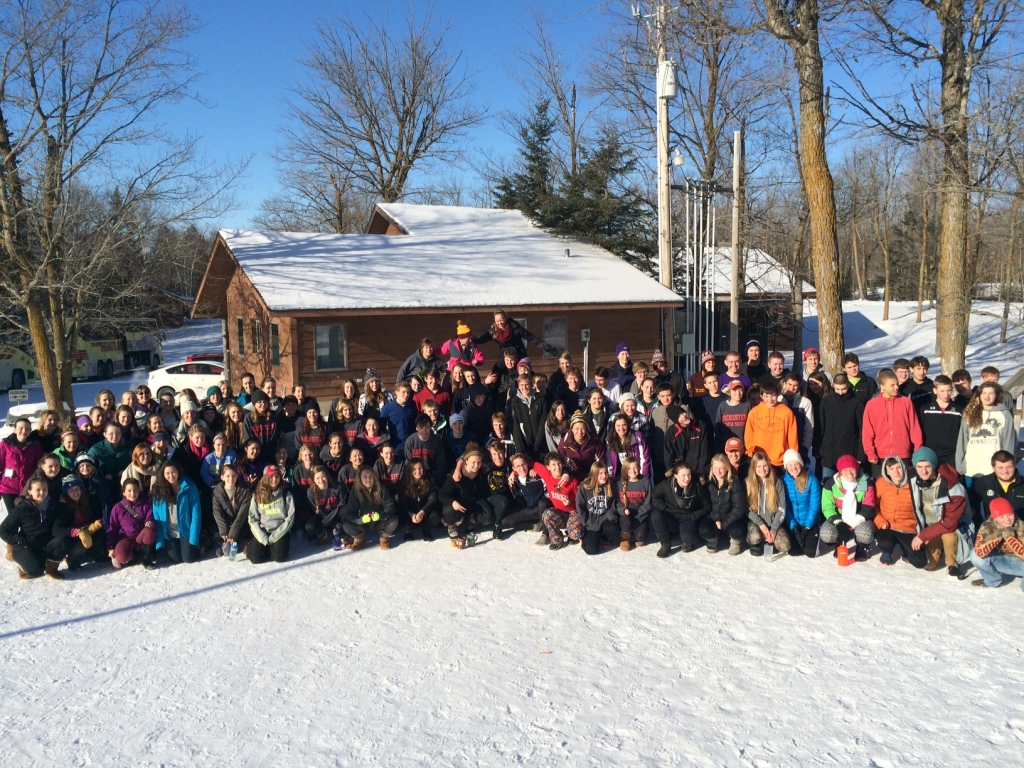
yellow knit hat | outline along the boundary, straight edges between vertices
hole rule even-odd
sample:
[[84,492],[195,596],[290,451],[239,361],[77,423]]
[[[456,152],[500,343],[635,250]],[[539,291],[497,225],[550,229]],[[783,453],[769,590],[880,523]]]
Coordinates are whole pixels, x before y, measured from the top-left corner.
[[457,326],[456,330],[457,336],[466,336],[471,334],[471,329],[461,320],[457,320]]

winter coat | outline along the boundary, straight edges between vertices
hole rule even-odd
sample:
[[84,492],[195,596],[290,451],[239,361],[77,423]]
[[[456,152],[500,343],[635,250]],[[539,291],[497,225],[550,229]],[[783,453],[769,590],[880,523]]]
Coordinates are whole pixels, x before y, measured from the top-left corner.
[[522,453],[533,459],[538,459],[545,453],[546,445],[545,423],[547,414],[544,399],[534,392],[527,398],[517,391],[510,399],[512,436],[515,442],[516,452]]
[[649,429],[649,449],[655,461],[663,468],[666,448],[667,439],[676,425],[669,416],[668,409],[659,403],[651,410],[651,425]]
[[1004,402],[996,402],[991,410],[983,410],[981,424],[974,428],[968,427],[966,421],[962,420],[956,448],[955,465],[958,472],[966,477],[975,477],[992,472],[991,459],[993,454],[1000,450],[1007,451],[1014,455],[1017,447],[1017,436],[1012,413]]
[[993,519],[987,519],[979,528],[974,547],[975,553],[980,557],[984,558],[997,554],[1014,555],[1024,561],[1024,523],[1017,518],[1011,528],[1005,528],[1001,526]]
[[[108,440],[104,439],[88,450],[88,455],[94,460],[97,469],[96,475],[105,481],[109,490],[116,496],[120,495],[116,492],[119,488],[119,479],[126,468],[131,464],[133,447],[123,439],[115,448]],[[110,479],[106,479],[109,474]]]
[[582,412],[590,433],[603,442],[606,436],[612,414],[611,408],[606,401],[598,412],[593,412],[588,403]]
[[633,369],[633,362],[631,361],[624,367],[616,360],[609,368],[609,375],[608,379],[609,385],[617,384],[622,392],[629,392],[632,385],[636,379]]
[[250,504],[248,516],[249,526],[254,538],[262,544],[267,545],[273,544],[287,536],[294,522],[295,516],[294,502],[291,493],[278,487],[268,503],[262,504],[257,501],[254,494]]
[[606,523],[616,524],[623,509],[619,496],[613,490],[609,489],[610,493],[598,492],[602,489],[589,490],[581,485],[577,490],[576,505],[576,513],[581,524],[587,531],[600,531]]
[[114,549],[119,542],[126,539],[134,540],[142,532],[147,522],[153,522],[153,512],[151,503],[143,496],[133,503],[125,499],[114,505],[110,512],[106,535],[108,549]]
[[311,486],[306,491],[306,500],[311,511],[320,516],[323,527],[328,528],[341,523],[344,513],[349,501],[349,492],[337,482],[329,482],[328,488],[324,490]]
[[26,497],[21,496],[14,502],[14,507],[0,523],[0,537],[5,543],[36,550],[44,549],[51,540],[69,537],[72,524],[72,515],[69,509],[55,497],[48,497],[42,508],[36,506]]
[[447,476],[438,493],[438,498],[443,505],[450,506],[453,502],[457,502],[468,509],[472,508],[477,501],[486,500],[492,493],[487,481],[487,474],[481,470],[475,478],[471,478],[463,471],[460,481],[455,481],[451,475]]
[[913,494],[910,485],[912,481],[905,462],[898,457],[888,457],[883,464],[888,462],[890,458],[896,458],[903,470],[903,480],[898,484],[894,484],[888,477],[885,471],[874,481],[876,500],[876,515],[874,519],[875,527],[879,530],[890,529],[894,531],[908,533],[917,533],[919,529],[918,520],[914,510]]
[[974,490],[981,502],[982,508],[981,517],[986,518],[990,516],[989,505],[994,498],[1003,498],[1009,501],[1018,518],[1024,520],[1024,478],[1016,471],[1008,487],[1004,490],[1001,482],[994,473],[994,472],[974,479]]
[[877,394],[879,390],[877,382],[862,371],[856,383],[850,381],[850,391],[852,395],[866,406],[869,401]]
[[796,420],[800,446],[809,454],[812,448],[815,424],[815,415],[811,400],[797,393],[793,398],[786,397],[785,402],[791,409]]
[[594,436],[588,433],[582,444],[577,444],[571,430],[567,430],[559,444],[558,453],[562,458],[565,465],[565,471],[572,477],[580,481],[586,478],[595,460],[605,460],[605,444]]
[[[923,541],[929,542],[947,533],[960,532],[961,536],[966,535],[966,527],[970,523],[971,515],[964,486],[960,484],[956,470],[948,464],[940,464],[938,471],[938,485],[931,511],[938,521],[928,525],[922,506],[923,500],[922,492],[916,479],[911,483],[914,511],[921,529],[919,535]],[[973,531],[969,542],[973,540]],[[962,558],[957,562],[965,562]]]
[[514,319],[508,317],[505,332],[501,332],[493,325],[487,332],[473,339],[474,343],[479,346],[491,341],[496,342],[501,349],[511,346],[517,350],[517,360],[526,356],[526,349],[527,343],[532,344],[554,357],[560,355],[563,350],[553,346],[535,336]]
[[560,478],[553,476],[546,466],[536,461],[531,468],[544,482],[551,505],[557,512],[570,513],[575,512],[575,501],[578,491],[579,481],[572,477],[561,487],[557,486]]
[[922,446],[922,434],[917,414],[910,399],[901,395],[891,398],[880,396],[867,403],[864,411],[862,437],[865,456],[869,462],[876,463],[886,456],[894,455],[904,459],[909,459],[914,451]]
[[413,396],[412,400],[418,413],[423,412],[424,404],[429,400],[434,400],[443,418],[452,413],[452,399],[450,394],[443,389],[439,389],[433,392],[424,387]]
[[37,465],[43,454],[42,447],[38,434],[32,431],[23,443],[19,443],[13,433],[0,441],[0,489],[0,493],[17,495],[22,493],[28,480],[36,469]]
[[[841,474],[837,473],[831,479],[826,481],[822,492],[822,511],[826,521],[837,523],[842,520],[842,504],[845,493],[843,489]],[[872,521],[875,517],[876,500],[874,487],[867,475],[860,473],[854,495],[857,501],[857,513],[867,521]]]
[[484,361],[484,356],[472,339],[469,339],[464,349],[459,343],[458,337],[448,340],[443,343],[440,349],[441,355],[448,355],[447,370],[450,372],[456,364],[471,365],[475,367],[481,365]]
[[821,485],[815,476],[809,474],[805,487],[802,492],[797,488],[796,479],[786,472],[783,477],[786,494],[786,517],[790,531],[797,526],[810,529],[822,521],[821,502]]
[[940,463],[947,463],[955,465],[957,446],[961,427],[962,407],[954,398],[945,409],[940,408],[935,397],[933,396],[928,400],[917,405],[924,444],[935,451]]
[[[202,517],[199,493],[195,485],[187,478],[183,476],[179,480],[180,485],[176,500],[179,536],[187,541],[194,547],[198,546],[200,537]],[[162,549],[169,537],[169,513],[167,501],[157,498],[152,499],[153,516],[157,531],[157,550]]]
[[665,441],[664,464],[666,471],[670,471],[673,464],[677,459],[685,460],[696,476],[705,476],[709,470],[712,453],[712,447],[709,429],[705,425],[692,422],[686,428],[676,423],[666,435]]
[[419,349],[406,359],[400,368],[397,375],[396,381],[401,381],[410,379],[413,375],[422,375],[427,369],[440,369],[444,367],[442,360],[434,354],[428,359],[424,359]]
[[822,399],[819,414],[821,426],[821,439],[819,454],[821,466],[832,469],[836,467],[840,457],[844,455],[852,455],[859,461],[864,461],[864,451],[862,439],[864,403],[850,391],[843,395],[830,395]]
[[623,460],[627,458],[639,460],[640,475],[649,479],[653,473],[650,453],[646,441],[641,433],[631,430],[629,444],[624,452],[615,451],[610,445],[606,446],[606,453],[609,475],[614,478],[619,477]]
[[220,483],[215,487],[212,494],[212,512],[220,535],[237,541],[243,528],[247,523],[247,518],[252,496],[252,492],[250,488],[238,482],[234,492],[233,497],[229,499],[226,489]]
[[201,476],[203,480],[208,486],[212,487],[220,482],[220,473],[224,466],[228,464],[235,465],[237,462],[237,455],[233,449],[226,449],[222,457],[217,457],[215,452],[211,451],[202,462],[201,471]]
[[734,475],[732,483],[720,487],[715,479],[710,479],[706,487],[710,502],[710,517],[712,521],[721,523],[722,531],[726,530],[731,526],[747,517],[748,513],[745,484]]
[[652,508],[664,514],[668,514],[682,522],[698,522],[708,516],[710,512],[710,501],[706,488],[694,477],[690,484],[684,488],[678,486],[674,477],[669,477],[659,483],[655,488],[652,495]]
[[144,468],[132,463],[122,472],[120,479],[121,486],[127,479],[134,479],[139,482],[144,495],[148,496],[153,479],[157,476],[160,466],[154,462],[152,465]]
[[748,503],[749,512],[748,519],[756,526],[766,525],[772,532],[777,532],[782,526],[785,521],[786,513],[786,500],[785,487],[783,481],[777,478],[768,477],[768,482],[775,482],[775,491],[778,504],[774,509],[767,507],[767,484],[759,482],[759,493],[756,507],[749,508],[749,498]]
[[771,408],[763,403],[757,405],[750,410],[744,429],[744,444],[747,456],[752,456],[756,450],[762,450],[775,468],[781,466],[784,452],[789,449],[798,450],[800,446],[796,419],[789,407],[781,402]]
[[425,511],[424,520],[434,517],[439,513],[440,505],[436,488],[432,488],[425,495],[408,495],[401,489],[397,497],[399,510],[407,517],[411,518],[421,510]]
[[546,490],[544,482],[540,477],[528,477],[523,480],[521,480],[516,476],[511,486],[511,494],[514,500],[524,507],[537,507],[546,497]]

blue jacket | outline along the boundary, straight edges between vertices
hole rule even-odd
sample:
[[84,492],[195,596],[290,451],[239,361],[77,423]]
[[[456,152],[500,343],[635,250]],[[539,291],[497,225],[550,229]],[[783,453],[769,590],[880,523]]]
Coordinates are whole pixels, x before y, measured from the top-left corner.
[[[177,498],[177,513],[179,534],[182,538],[186,538],[192,546],[198,546],[199,542],[202,518],[199,494],[194,484],[182,475],[180,479],[180,487]],[[168,503],[161,499],[154,498],[152,501],[154,522],[156,523],[157,535],[156,546],[158,550],[164,546],[168,538]]]
[[809,476],[804,492],[800,493],[797,489],[795,480],[787,471],[783,476],[786,492],[786,505],[788,526],[791,531],[797,525],[803,527],[812,527],[822,521],[821,502],[821,487],[819,482],[813,475]]
[[404,448],[405,441],[414,431],[414,424],[417,414],[415,403],[411,397],[404,406],[394,401],[387,402],[381,409],[381,418],[385,421],[391,437],[392,444],[396,446],[396,451],[401,452]]
[[201,469],[201,475],[204,482],[211,487],[220,482],[220,474],[224,465],[229,464],[237,465],[237,453],[228,447],[223,457],[218,458],[214,452],[209,453],[203,461]]

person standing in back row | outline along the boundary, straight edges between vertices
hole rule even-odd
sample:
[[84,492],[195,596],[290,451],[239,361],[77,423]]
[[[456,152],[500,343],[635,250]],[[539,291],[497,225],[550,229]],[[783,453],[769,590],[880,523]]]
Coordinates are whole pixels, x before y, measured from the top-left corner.
[[761,348],[760,342],[754,339],[750,339],[747,343],[745,348],[747,357],[746,361],[741,368],[742,373],[748,376],[751,382],[759,380],[769,372],[762,359]]
[[843,369],[846,374],[850,387],[855,397],[866,405],[878,392],[878,385],[875,380],[861,371],[859,357],[854,353],[846,353],[842,359]]
[[881,475],[883,460],[892,455],[908,461],[913,453],[922,446],[922,433],[916,412],[909,398],[900,394],[898,379],[892,369],[883,369],[877,374],[881,395],[868,402],[864,409],[863,446],[865,455],[871,466],[873,478]]

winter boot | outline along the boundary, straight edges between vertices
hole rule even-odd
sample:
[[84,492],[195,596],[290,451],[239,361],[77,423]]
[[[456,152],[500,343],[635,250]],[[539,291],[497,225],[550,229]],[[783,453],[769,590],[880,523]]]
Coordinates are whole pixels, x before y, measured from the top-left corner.
[[627,533],[620,533],[620,543],[619,547],[621,551],[628,552],[631,548],[631,534]]
[[706,548],[709,553],[717,553],[719,546],[719,541],[718,537],[714,537],[716,538],[706,540]]
[[954,577],[961,578],[961,566],[957,565],[947,567],[947,574]]
[[6,554],[5,556],[7,561],[14,562],[13,553],[13,544],[6,544]]
[[428,525],[424,525],[422,532],[422,538],[424,542],[430,542],[434,541],[434,535],[432,530]]
[[466,537],[460,537],[454,540],[457,549],[463,550],[468,547],[468,541]]
[[317,546],[325,546],[328,542],[328,535],[326,531],[322,531],[317,537],[316,542]]
[[749,549],[751,555],[757,557],[763,556],[764,552],[764,545],[762,544],[760,545],[751,545],[750,550]]
[[893,564],[893,560],[892,553],[883,551],[880,555],[879,562],[884,566],[890,566]]
[[535,545],[540,546],[547,546],[551,543],[548,534],[544,531],[535,543]]
[[550,550],[558,550],[563,548],[567,546],[567,542],[564,540],[560,542],[553,542],[548,545]]
[[[985,581],[981,578],[971,581],[972,586],[978,587],[987,588],[988,586]],[[22,571],[21,576],[23,578],[29,578]]]
[[58,571],[60,561],[54,560],[47,560],[45,567],[45,574],[50,577],[56,580],[62,580],[66,577]]
[[736,556],[741,554],[742,548],[742,543],[740,540],[732,539],[730,541],[730,546],[728,552],[729,556]]
[[868,545],[857,543],[855,551],[855,562],[865,562],[869,560]]
[[365,540],[364,536],[361,535],[354,538],[351,542],[346,545],[347,549],[354,552],[360,550],[363,546]]
[[116,557],[112,557],[111,559],[110,557],[111,563],[111,565],[116,569],[121,569],[122,565],[121,564]]
[[640,548],[644,546],[645,546],[646,542],[644,539],[636,539],[633,543],[634,548]]
[[380,548],[382,550],[390,550],[391,546],[390,541],[390,536],[387,534],[381,534],[379,542]]
[[493,530],[493,538],[497,540],[503,540],[504,536],[501,524],[495,524]]
[[658,534],[658,539],[660,546],[656,554],[660,558],[665,558],[669,556],[671,548],[671,534]]

